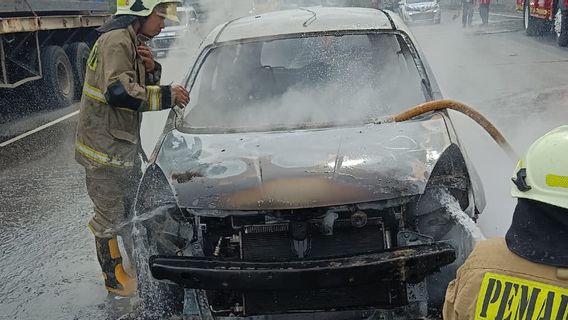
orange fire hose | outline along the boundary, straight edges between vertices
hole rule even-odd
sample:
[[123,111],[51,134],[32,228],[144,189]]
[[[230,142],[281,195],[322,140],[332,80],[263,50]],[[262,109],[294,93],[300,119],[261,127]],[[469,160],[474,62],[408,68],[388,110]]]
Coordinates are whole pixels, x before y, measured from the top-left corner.
[[439,100],[427,102],[416,106],[408,110],[392,116],[390,117],[390,121],[398,122],[405,121],[417,116],[434,110],[451,109],[463,113],[475,121],[485,129],[488,133],[507,154],[515,163],[518,159],[518,156],[505,138],[494,125],[489,122],[484,116],[472,108],[462,103],[452,100],[448,100]]

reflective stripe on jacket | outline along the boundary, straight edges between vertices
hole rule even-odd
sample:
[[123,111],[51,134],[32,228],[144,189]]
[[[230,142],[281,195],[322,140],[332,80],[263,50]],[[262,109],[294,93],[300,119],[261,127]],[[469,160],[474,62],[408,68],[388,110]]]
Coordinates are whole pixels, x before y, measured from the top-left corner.
[[131,25],[127,28],[113,30],[103,34],[97,41],[91,51],[87,64],[85,79],[81,101],[76,141],[76,160],[85,167],[132,167],[136,154],[139,142],[139,134],[141,119],[141,112],[162,110],[172,107],[170,86],[158,86],[161,70],[161,66],[156,62],[156,70],[153,74],[146,73],[144,65],[136,50],[140,43]]
[[464,264],[458,270],[456,279],[452,281],[448,287],[443,312],[443,320],[474,319],[568,319],[568,270],[551,266],[533,263],[515,254],[509,250],[504,239],[492,239],[479,242]]

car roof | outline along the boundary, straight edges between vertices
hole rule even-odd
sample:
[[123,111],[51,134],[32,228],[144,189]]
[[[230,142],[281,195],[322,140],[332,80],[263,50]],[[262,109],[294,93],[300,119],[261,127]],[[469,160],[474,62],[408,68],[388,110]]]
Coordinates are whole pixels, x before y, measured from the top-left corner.
[[209,45],[215,43],[255,38],[304,33],[334,31],[386,30],[401,30],[408,32],[407,28],[397,15],[387,11],[368,8],[340,7],[323,7],[319,6],[271,12],[234,19],[214,29],[204,41],[203,45]]

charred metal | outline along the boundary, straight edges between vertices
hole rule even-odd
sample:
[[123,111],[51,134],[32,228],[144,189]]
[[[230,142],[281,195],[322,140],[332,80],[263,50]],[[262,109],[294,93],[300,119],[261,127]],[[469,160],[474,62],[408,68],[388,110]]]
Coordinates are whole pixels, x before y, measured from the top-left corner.
[[[141,231],[137,234],[146,246],[145,265],[153,277],[140,282],[154,284],[151,291],[183,304],[183,315],[203,319],[329,319],[333,317],[379,319],[417,319],[439,314],[446,287],[471,248],[472,241],[464,236],[447,204],[474,220],[484,207],[484,194],[476,174],[458,140],[449,115],[446,111],[429,112],[407,121],[394,123],[377,120],[408,107],[402,101],[387,101],[392,92],[368,100],[374,111],[359,118],[346,119],[351,100],[338,104],[339,119],[316,118],[286,124],[273,114],[269,102],[298,87],[314,96],[328,82],[320,75],[348,69],[310,60],[312,52],[294,62],[283,59],[307,48],[324,48],[329,39],[335,41],[337,51],[346,52],[336,62],[352,62],[354,53],[369,61],[361,71],[372,72],[361,87],[375,81],[374,92],[385,83],[398,83],[389,76],[410,75],[414,92],[406,92],[414,104],[441,98],[437,84],[407,28],[386,12],[343,8],[313,8],[319,17],[307,26],[301,25],[314,14],[304,10],[276,13],[266,21],[261,16],[228,22],[205,39],[200,54],[186,80],[194,95],[184,114],[171,113],[164,132],[146,170],[138,192],[135,222]],[[319,113],[335,115],[329,103],[307,104]],[[263,61],[264,46],[281,54],[279,61]],[[264,122],[249,117],[253,111],[268,112]],[[368,66],[397,66],[391,74]],[[244,117],[242,121],[223,123],[231,114]],[[248,83],[243,83],[243,74],[251,76]],[[217,92],[226,86],[228,94]],[[291,104],[282,103],[288,113]],[[211,114],[224,114],[211,120]],[[390,78],[376,78],[377,73]],[[388,56],[394,60],[380,60]]]
[[250,291],[311,290],[344,287],[359,287],[369,284],[383,285],[388,282],[402,282],[417,283],[421,281],[429,274],[452,262],[455,258],[455,249],[447,243],[434,243],[436,244],[401,247],[397,249],[336,258],[274,262],[252,261],[234,261],[210,257],[187,257],[153,256],[150,260],[152,275],[159,280],[168,280],[185,287],[193,289]]

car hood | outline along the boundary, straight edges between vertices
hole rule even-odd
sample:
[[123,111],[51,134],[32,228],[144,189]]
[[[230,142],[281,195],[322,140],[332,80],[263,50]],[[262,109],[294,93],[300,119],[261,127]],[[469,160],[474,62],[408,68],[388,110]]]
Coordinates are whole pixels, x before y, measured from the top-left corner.
[[425,119],[396,123],[363,125],[359,127],[338,127],[313,130],[218,134],[189,134],[174,130],[165,136],[156,160],[172,186],[180,207],[199,209],[238,210],[292,209],[329,206],[383,200],[423,193],[432,170],[441,154],[451,144],[443,114],[437,113]]

